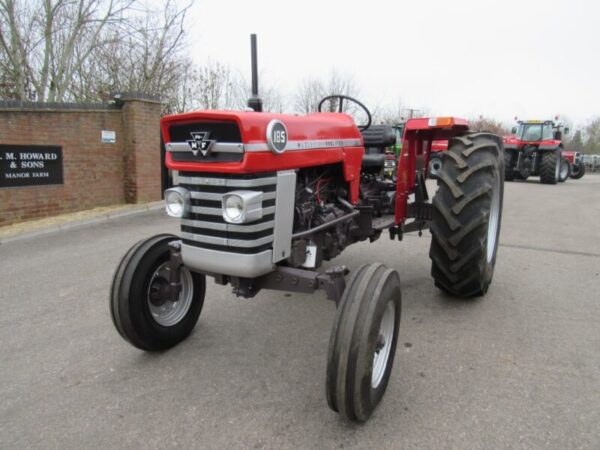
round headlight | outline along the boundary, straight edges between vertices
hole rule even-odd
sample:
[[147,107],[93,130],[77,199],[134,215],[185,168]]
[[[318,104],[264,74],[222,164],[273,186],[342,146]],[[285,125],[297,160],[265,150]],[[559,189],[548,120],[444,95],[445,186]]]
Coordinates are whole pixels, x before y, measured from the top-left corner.
[[237,195],[230,195],[225,199],[223,211],[226,220],[232,222],[236,222],[241,220],[244,212],[244,203],[241,197]]
[[166,213],[170,216],[180,218],[184,216],[186,212],[188,203],[186,197],[187,191],[181,188],[173,188],[166,191],[165,192]]

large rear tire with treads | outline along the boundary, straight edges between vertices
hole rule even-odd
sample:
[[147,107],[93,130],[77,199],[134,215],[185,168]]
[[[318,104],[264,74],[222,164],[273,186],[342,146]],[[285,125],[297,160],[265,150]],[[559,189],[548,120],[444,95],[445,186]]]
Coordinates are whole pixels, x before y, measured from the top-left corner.
[[433,216],[430,226],[432,237],[430,252],[432,263],[431,272],[437,286],[447,293],[461,297],[483,296],[487,291],[492,280],[496,259],[501,220],[505,174],[504,173],[504,153],[496,135],[485,133],[474,133],[451,139],[449,148],[444,154],[443,166],[438,176],[438,190],[433,200]]
[[540,182],[544,184],[557,184],[560,177],[561,155],[560,151],[556,150],[542,152],[541,156],[540,169]]

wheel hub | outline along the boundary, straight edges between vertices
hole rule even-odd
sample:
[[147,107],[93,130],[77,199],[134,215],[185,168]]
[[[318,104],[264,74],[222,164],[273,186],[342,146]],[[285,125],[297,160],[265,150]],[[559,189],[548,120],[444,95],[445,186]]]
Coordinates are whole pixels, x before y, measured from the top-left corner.
[[150,312],[153,318],[158,324],[166,327],[175,325],[185,317],[192,303],[193,295],[193,280],[191,274],[187,268],[181,267],[180,271],[181,285],[181,291],[177,300],[172,301],[170,295],[169,271],[170,272],[169,262],[167,261],[159,266],[153,275],[148,288],[147,299]]
[[378,353],[384,348],[386,343],[385,338],[382,334],[379,334],[375,352]]
[[373,364],[371,382],[372,388],[377,388],[381,382],[386,371],[390,357],[395,324],[395,306],[393,301],[389,301],[387,305],[381,320],[376,346],[373,357]]
[[437,176],[440,171],[442,167],[442,162],[436,157],[431,161],[430,166],[430,175],[433,176]]
[[159,277],[153,277],[153,280],[150,286],[149,299],[150,303],[155,306],[159,307],[165,304],[169,299],[169,293],[170,293],[168,280],[162,277],[158,276]]

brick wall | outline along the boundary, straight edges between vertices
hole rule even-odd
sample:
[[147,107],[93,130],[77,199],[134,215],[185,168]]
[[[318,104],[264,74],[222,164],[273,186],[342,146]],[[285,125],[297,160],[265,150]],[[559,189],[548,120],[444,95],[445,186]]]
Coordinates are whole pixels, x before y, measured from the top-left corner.
[[[43,145],[62,146],[64,184],[58,185],[15,188],[0,188],[0,226],[6,225],[20,221],[120,203],[133,203],[160,200],[161,194],[160,133],[159,129],[160,103],[155,99],[122,96],[117,105],[86,105],[0,104],[0,144]],[[116,132],[116,144],[101,143],[101,130],[111,130]]]

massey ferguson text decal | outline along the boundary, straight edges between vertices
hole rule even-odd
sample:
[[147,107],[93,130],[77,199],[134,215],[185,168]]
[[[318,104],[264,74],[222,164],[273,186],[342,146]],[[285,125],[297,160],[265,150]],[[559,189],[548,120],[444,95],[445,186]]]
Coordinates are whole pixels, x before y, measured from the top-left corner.
[[0,188],[63,184],[63,171],[62,148],[58,146],[11,145],[10,145],[0,145]]

